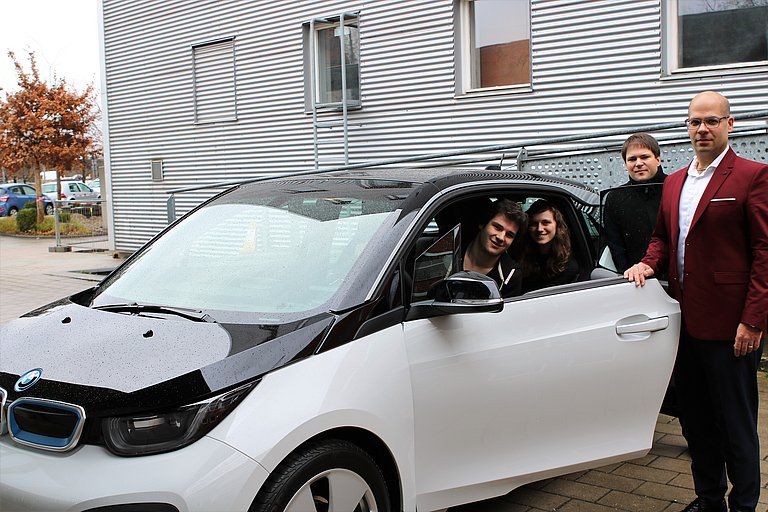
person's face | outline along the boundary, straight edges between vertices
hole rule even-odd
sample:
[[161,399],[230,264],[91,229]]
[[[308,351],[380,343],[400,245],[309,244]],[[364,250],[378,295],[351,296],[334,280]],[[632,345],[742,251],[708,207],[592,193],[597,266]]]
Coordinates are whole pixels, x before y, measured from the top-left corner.
[[546,210],[532,216],[529,220],[529,233],[533,241],[540,246],[548,245],[554,238],[556,233],[557,225],[552,211]]
[[[725,150],[728,144],[728,134],[733,130],[733,118],[720,119],[716,127],[709,127],[706,122],[702,122],[698,127],[688,125],[688,133],[693,147],[696,154],[706,157],[710,161],[716,157]],[[705,120],[709,118],[716,119],[727,116],[726,108],[721,99],[715,95],[701,94],[693,99],[689,107],[689,119],[696,119]]]
[[517,235],[519,227],[517,223],[508,219],[504,214],[498,214],[489,221],[482,229],[480,234],[483,248],[489,254],[495,256],[499,256],[509,248]]
[[655,156],[653,152],[648,148],[632,145],[627,150],[625,160],[625,166],[631,179],[637,182],[645,182],[653,178],[657,173],[661,163],[660,158]]

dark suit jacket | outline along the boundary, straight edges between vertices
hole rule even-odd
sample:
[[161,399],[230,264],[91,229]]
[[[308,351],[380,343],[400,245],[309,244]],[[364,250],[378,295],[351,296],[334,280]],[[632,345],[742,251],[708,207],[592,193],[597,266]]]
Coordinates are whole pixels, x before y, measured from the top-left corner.
[[652,267],[655,274],[659,275],[669,269],[670,294],[681,303],[683,320],[690,335],[697,339],[733,340],[739,322],[758,326],[765,333],[768,314],[768,165],[740,158],[729,148],[706,188],[696,209],[686,240],[683,291],[679,287],[677,260],[677,246],[679,234],[679,201],[684,182],[687,176],[687,167],[669,176],[664,184],[659,215],[649,247],[642,261]]

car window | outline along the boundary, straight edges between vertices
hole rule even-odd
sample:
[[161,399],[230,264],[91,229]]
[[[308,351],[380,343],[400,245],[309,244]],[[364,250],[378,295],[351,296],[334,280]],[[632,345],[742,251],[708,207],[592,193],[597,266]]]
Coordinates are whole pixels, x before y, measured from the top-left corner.
[[[591,238],[593,233],[598,239],[599,224],[590,225],[586,219],[588,215],[596,215],[597,205],[584,205],[563,195],[557,195],[518,191],[511,189],[456,199],[440,208],[421,230],[411,249],[410,255],[404,262],[412,277],[410,297],[412,301],[423,300],[438,278],[441,261],[439,256],[441,252],[431,246],[439,240],[434,232],[436,226],[441,234],[458,225],[460,229],[457,239],[460,249],[453,273],[463,268],[463,255],[470,243],[480,231],[480,226],[485,223],[488,208],[496,201],[503,198],[517,202],[526,213],[536,201],[546,200],[556,206],[563,215],[570,232],[571,256],[568,270],[561,277],[545,278],[529,277],[525,266],[527,230],[518,233],[507,253],[522,276],[522,291],[526,291],[526,286],[537,286],[537,291],[542,281],[551,281],[543,289],[589,279],[594,266],[596,255]],[[443,269],[449,260],[444,258]],[[513,297],[518,294],[513,292],[507,297]]]
[[68,186],[69,192],[73,192],[73,193],[78,191],[77,186],[77,184],[73,183],[68,184]]
[[631,184],[607,190],[601,193],[601,224],[603,228],[600,245],[601,251],[601,266],[618,272],[622,272],[642,259],[649,244],[656,220],[659,208],[663,183],[654,183],[650,184]]
[[11,193],[19,195],[23,195],[21,186],[11,186],[10,189]]
[[56,191],[56,185],[57,184],[53,183],[42,184],[42,192],[45,193],[55,193]]
[[[411,300],[415,302],[427,298],[433,286],[459,270],[460,252],[460,224],[456,226],[440,238],[422,234],[421,238],[417,241],[416,250],[420,252],[416,257],[414,264],[413,281]],[[420,244],[432,241],[424,250],[420,251]],[[429,224],[426,232],[433,223]]]
[[34,188],[29,186],[22,186],[23,194],[26,195],[32,196],[36,196],[36,192]]

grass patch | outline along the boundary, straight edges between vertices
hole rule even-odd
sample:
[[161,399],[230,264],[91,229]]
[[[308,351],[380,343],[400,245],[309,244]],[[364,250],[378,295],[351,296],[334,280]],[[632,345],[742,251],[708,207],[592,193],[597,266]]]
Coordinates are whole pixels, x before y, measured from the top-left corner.
[[[35,224],[31,230],[22,232],[17,229],[17,225],[15,217],[4,217],[0,218],[0,233],[5,234],[25,234],[32,235],[51,236],[55,235],[55,222],[53,216],[46,216],[42,224]],[[71,219],[70,222],[60,222],[60,233],[67,236],[78,235],[87,235],[91,233],[91,229],[82,223]]]
[[16,225],[15,218],[7,216],[0,218],[0,233],[5,234],[16,234]]

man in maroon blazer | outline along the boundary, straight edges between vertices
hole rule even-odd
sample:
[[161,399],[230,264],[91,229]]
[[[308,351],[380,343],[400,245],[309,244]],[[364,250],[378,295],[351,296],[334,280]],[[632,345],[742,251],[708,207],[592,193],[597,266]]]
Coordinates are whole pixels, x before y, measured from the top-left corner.
[[734,127],[728,100],[717,92],[707,91],[695,96],[689,106],[687,125],[695,157],[689,166],[669,176],[664,184],[659,214],[650,245],[643,259],[625,272],[624,276],[640,287],[647,278],[669,270],[669,291],[681,304],[683,323],[675,372],[675,380],[683,428],[692,458],[692,471],[697,499],[682,512],[726,512],[727,475],[733,487],[727,499],[731,512],[755,512],[760,492],[760,467],[757,415],[758,406],[757,371],[768,314],[768,165],[740,158],[728,147],[728,135]]

